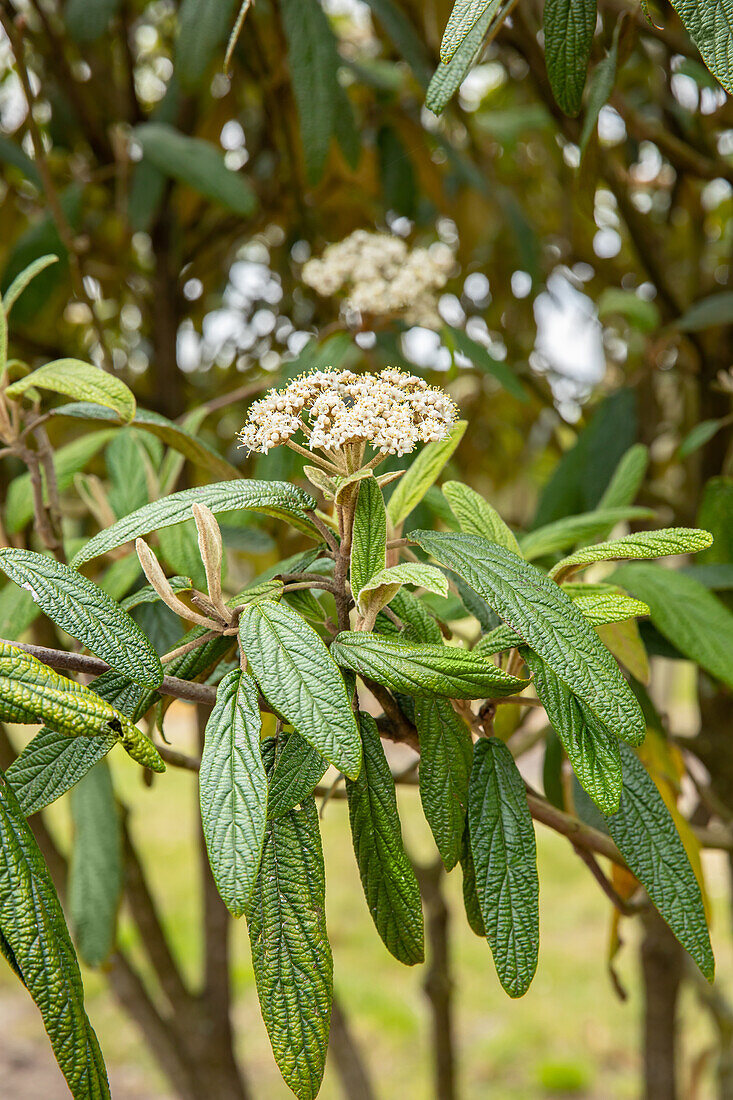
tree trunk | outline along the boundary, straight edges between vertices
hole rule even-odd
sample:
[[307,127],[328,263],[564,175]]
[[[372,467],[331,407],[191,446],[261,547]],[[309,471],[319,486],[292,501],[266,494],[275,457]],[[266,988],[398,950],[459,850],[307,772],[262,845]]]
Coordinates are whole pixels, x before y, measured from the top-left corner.
[[677,1003],[684,964],[683,949],[656,911],[652,910],[642,916],[644,934],[641,946],[641,963],[644,991],[644,1100],[677,1100],[678,1095],[676,1075],[677,1033]]
[[428,867],[415,867],[426,912],[427,926],[428,963],[424,980],[424,989],[431,1006],[432,1046],[434,1061],[434,1087],[436,1100],[457,1100],[457,1093],[452,1002],[453,984],[450,971],[449,930],[449,912],[442,890],[443,866],[439,860]]

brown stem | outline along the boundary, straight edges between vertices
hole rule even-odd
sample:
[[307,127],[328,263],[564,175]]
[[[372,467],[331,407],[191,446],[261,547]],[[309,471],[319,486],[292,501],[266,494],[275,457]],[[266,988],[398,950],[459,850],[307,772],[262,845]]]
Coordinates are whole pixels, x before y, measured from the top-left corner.
[[440,1100],[455,1100],[457,1094],[452,997],[453,982],[450,969],[449,912],[442,889],[443,868],[439,860],[428,866],[414,865],[426,912],[427,922],[428,966],[424,978],[423,987],[431,1006],[433,1063],[434,1069],[434,1096]]
[[676,1067],[677,1025],[677,1004],[684,964],[684,951],[656,910],[650,909],[642,918],[645,932],[641,947],[641,963],[644,988],[644,1100],[675,1100],[678,1095]]
[[329,1054],[333,1056],[346,1100],[377,1100],[371,1083],[366,1065],[351,1033],[349,1024],[338,998],[334,996],[332,1004],[329,1046]]

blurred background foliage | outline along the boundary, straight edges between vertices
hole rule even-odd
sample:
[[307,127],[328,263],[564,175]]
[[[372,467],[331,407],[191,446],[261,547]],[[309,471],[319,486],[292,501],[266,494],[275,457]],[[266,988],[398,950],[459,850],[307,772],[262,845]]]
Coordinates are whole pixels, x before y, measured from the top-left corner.
[[[182,423],[246,475],[299,477],[299,458],[283,449],[251,461],[235,443],[246,405],[259,391],[312,366],[408,367],[449,388],[469,425],[451,468],[488,497],[514,527],[527,529],[597,505],[622,454],[636,441],[650,447],[650,463],[638,501],[655,509],[661,525],[700,524],[716,533],[716,545],[698,561],[724,568],[698,576],[731,609],[731,499],[733,104],[704,66],[670,5],[600,0],[585,97],[577,118],[565,115],[553,98],[542,49],[542,3],[525,0],[513,7],[440,118],[424,106],[451,0],[257,0],[247,12],[226,73],[223,53],[238,10],[232,0],[0,0],[7,34],[0,43],[0,290],[31,261],[51,252],[60,257],[23,292],[12,313],[11,354],[30,365],[72,355],[118,372],[146,407]],[[304,265],[331,243],[362,229],[396,234],[412,247],[445,243],[456,257],[438,302],[440,319],[427,327],[409,325],[398,310],[378,317],[358,313],[340,293],[321,297],[302,277]],[[733,818],[733,721],[729,687],[679,659],[673,643],[647,624],[644,639],[661,672],[651,691],[705,769],[696,814],[704,827],[706,807]],[[146,498],[144,438],[157,467],[156,443],[132,429],[110,447],[79,421],[55,417],[47,427],[54,446],[64,449],[64,498],[79,517],[94,500],[95,477],[111,487],[110,506],[118,516]],[[239,572],[257,574],[296,547],[276,545],[277,532],[267,523],[227,531]],[[499,1095],[540,1095],[544,1089],[609,1096],[604,1084],[569,1084],[560,1062]],[[713,1004],[717,1050],[703,1069],[727,1097],[731,1034],[727,1010]],[[162,548],[171,571],[195,577],[190,540],[177,531]],[[167,473],[179,487],[208,475],[189,463]],[[4,496],[17,468],[0,462],[0,491]],[[486,1095],[490,1085],[472,1079],[466,1095]],[[441,501],[429,493],[419,525]],[[604,971],[603,955],[586,965]]]

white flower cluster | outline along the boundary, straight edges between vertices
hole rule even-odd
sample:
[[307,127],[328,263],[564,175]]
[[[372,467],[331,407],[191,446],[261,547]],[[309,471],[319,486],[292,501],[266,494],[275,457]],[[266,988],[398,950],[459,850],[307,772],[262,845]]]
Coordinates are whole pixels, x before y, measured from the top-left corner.
[[451,398],[441,389],[429,386],[423,379],[396,369],[385,369],[379,375],[369,374],[358,375],[350,371],[320,370],[300,376],[283,389],[271,391],[250,407],[247,422],[239,434],[242,444],[250,450],[265,453],[271,448],[287,441],[302,427],[311,449],[338,451],[348,444],[368,443],[377,451],[402,455],[413,450],[417,443],[441,440],[447,436],[457,417],[457,409]]
[[437,293],[445,284],[455,263],[454,254],[448,245],[438,242],[427,248],[410,249],[402,238],[358,229],[345,239],[326,248],[321,258],[308,261],[302,271],[303,281],[325,298],[345,289],[347,306],[363,314],[374,315],[399,314],[406,323],[437,329],[442,323],[437,308]]

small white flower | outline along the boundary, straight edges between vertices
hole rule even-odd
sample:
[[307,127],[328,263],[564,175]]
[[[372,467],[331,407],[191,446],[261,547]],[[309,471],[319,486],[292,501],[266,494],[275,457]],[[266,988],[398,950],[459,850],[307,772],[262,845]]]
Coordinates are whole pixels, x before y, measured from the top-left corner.
[[451,398],[441,389],[429,386],[423,378],[389,367],[378,375],[370,374],[357,375],[350,371],[322,370],[299,376],[282,390],[272,390],[250,407],[247,421],[239,435],[242,444],[250,450],[265,453],[271,448],[287,442],[302,427],[311,450],[339,451],[349,444],[369,443],[376,451],[401,455],[411,452],[418,442],[436,441],[446,437],[456,421],[457,409]]
[[345,307],[364,315],[400,315],[409,323],[437,329],[442,324],[437,308],[437,292],[444,287],[455,263],[454,252],[442,242],[436,242],[428,248],[409,249],[404,240],[391,235],[357,230],[343,240],[327,247],[320,258],[311,259],[303,266],[302,280],[323,297],[331,297],[339,291],[345,292]]

